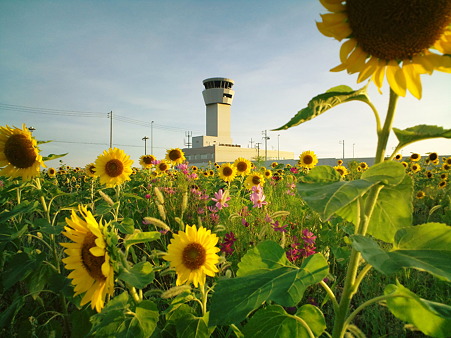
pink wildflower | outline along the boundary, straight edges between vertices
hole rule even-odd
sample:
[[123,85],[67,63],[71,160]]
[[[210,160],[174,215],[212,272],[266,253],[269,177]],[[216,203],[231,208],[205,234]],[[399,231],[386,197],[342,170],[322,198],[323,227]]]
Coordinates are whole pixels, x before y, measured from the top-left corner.
[[230,200],[228,189],[224,194],[224,190],[222,189],[219,190],[219,191],[214,194],[214,198],[211,199],[216,202],[215,206],[220,210],[224,207],[228,207],[228,205],[226,202]]

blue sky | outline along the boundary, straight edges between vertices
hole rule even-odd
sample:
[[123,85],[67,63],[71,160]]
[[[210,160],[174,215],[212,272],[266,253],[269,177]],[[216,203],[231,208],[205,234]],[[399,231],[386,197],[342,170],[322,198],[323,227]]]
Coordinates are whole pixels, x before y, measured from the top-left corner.
[[[235,81],[235,96],[232,108],[232,137],[235,143],[248,148],[249,141],[262,142],[262,132],[282,126],[314,96],[336,85],[345,84],[357,89],[364,85],[356,83],[356,75],[329,72],[339,61],[340,42],[323,36],[317,31],[315,23],[326,10],[316,1],[22,1],[2,0],[0,4],[0,125],[20,126],[24,123],[35,128],[34,136],[39,140],[54,140],[41,146],[42,155],[69,153],[63,160],[68,165],[81,166],[94,161],[99,154],[109,146],[110,124],[107,114],[113,110],[113,144],[128,153],[138,166],[139,157],[144,153],[144,136],[150,137],[150,121],[154,121],[153,135],[155,156],[163,158],[167,148],[184,147],[186,131],[192,131],[193,136],[205,134],[205,107],[202,96],[202,80],[211,77],[228,77]],[[304,150],[313,150],[321,158],[342,156],[341,140],[345,140],[345,157],[370,157],[374,155],[376,139],[374,118],[368,107],[358,101],[336,107],[311,121],[286,131],[269,132],[268,149],[280,149],[294,152],[296,157]],[[451,76],[436,71],[432,76],[423,75],[423,97],[420,101],[409,95],[399,100],[394,126],[402,129],[420,124],[430,124],[450,128]],[[404,155],[434,151],[444,154],[451,154],[451,140],[436,139],[414,144],[403,151]],[[388,101],[388,88],[384,87],[382,96],[370,85],[370,96],[383,117]],[[397,144],[393,134],[389,142],[389,151]],[[49,167],[59,165],[58,160],[48,162]],[[150,153],[150,141],[146,145]]]

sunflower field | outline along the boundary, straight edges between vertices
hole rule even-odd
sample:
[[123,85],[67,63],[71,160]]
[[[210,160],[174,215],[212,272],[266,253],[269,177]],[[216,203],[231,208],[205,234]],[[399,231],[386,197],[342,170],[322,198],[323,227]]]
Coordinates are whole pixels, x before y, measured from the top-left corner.
[[[201,168],[188,163],[181,148],[168,149],[164,159],[144,154],[137,165],[123,149],[109,148],[83,167],[67,167],[63,155],[41,155],[39,144],[26,126],[0,126],[0,337],[397,337],[451,337],[451,199],[449,179],[451,156],[437,153],[401,155],[404,147],[430,138],[451,138],[451,130],[425,123],[401,130],[393,126],[398,100],[409,93],[421,99],[421,75],[441,71],[451,73],[451,2],[436,0],[430,2],[393,0],[363,1],[320,0],[328,11],[316,25],[322,34],[343,42],[340,52],[341,64],[331,70],[358,74],[357,82],[369,81],[357,91],[345,85],[336,86],[314,97],[278,131],[301,125],[343,103],[356,101],[374,115],[377,140],[374,164],[338,161],[335,166],[320,165],[313,149],[302,152],[296,164],[268,163],[239,158],[232,163],[209,163]],[[382,116],[369,98],[367,87],[373,83],[380,91],[385,81],[389,88],[387,111]],[[387,151],[387,142],[392,133],[399,142],[390,155]],[[59,160],[59,167],[48,167],[45,162]]]

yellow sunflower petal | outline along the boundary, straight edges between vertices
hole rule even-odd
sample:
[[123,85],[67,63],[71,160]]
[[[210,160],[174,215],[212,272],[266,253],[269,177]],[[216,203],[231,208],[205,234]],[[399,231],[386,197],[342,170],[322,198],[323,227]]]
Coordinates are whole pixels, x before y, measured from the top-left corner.
[[418,99],[421,99],[422,93],[422,87],[421,83],[420,74],[416,72],[415,66],[413,63],[404,61],[403,64],[402,69],[406,79],[407,90],[408,89],[410,93]]
[[406,92],[406,82],[405,77],[401,69],[396,61],[392,60],[391,60],[388,64],[386,68],[386,76],[391,88],[397,95],[401,96],[405,96]]

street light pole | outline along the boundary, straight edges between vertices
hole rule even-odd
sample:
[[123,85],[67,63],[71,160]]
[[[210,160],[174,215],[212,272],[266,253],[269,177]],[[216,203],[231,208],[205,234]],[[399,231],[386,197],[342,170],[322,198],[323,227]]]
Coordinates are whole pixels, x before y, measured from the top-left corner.
[[342,141],[338,141],[340,142],[338,143],[343,145],[343,153],[342,158],[344,162],[345,156],[345,140],[340,140]]
[[280,160],[280,146],[279,148],[280,140],[280,134],[278,134],[277,144],[278,156],[278,160]]
[[154,148],[153,133],[153,127],[154,121],[151,121],[151,154],[154,155],[153,146]]
[[147,144],[147,140],[150,139],[146,136],[141,139],[144,141],[145,148],[144,155],[147,155],[147,150],[146,146]]

